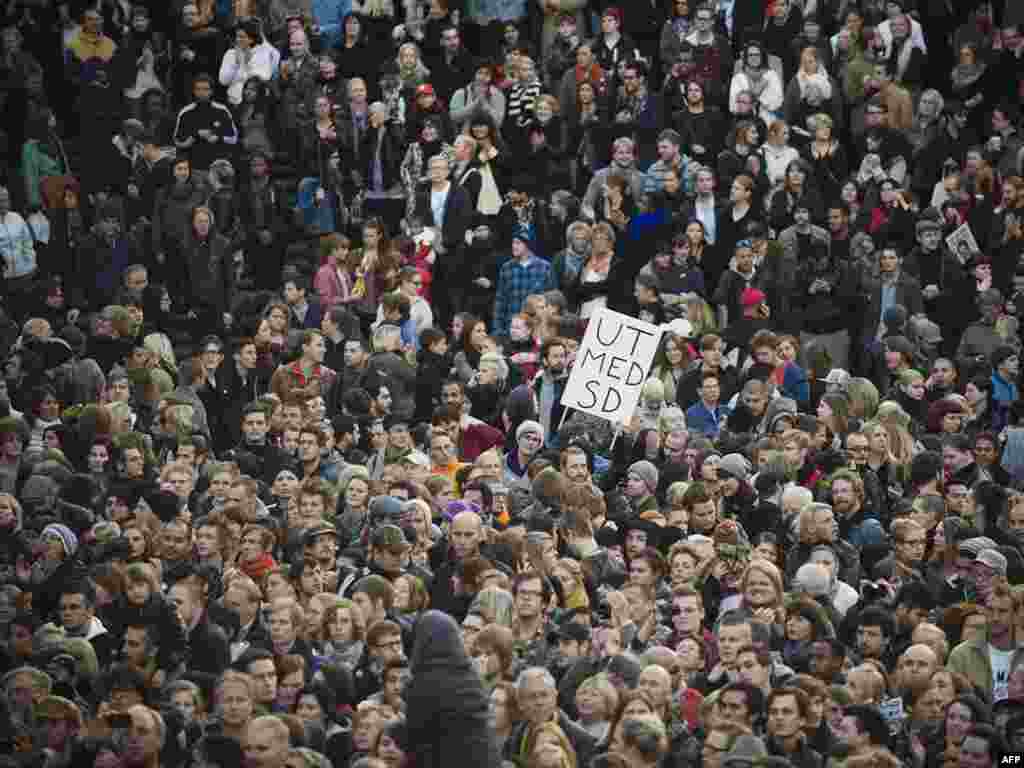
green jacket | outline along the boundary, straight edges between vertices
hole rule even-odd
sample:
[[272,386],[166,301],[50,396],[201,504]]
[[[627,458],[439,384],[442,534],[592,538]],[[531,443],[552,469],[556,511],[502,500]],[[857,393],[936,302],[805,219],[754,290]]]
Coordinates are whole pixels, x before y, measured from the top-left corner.
[[[986,692],[986,700],[991,706],[992,692],[992,672],[987,641],[969,640],[961,643],[954,648],[950,654],[946,665],[949,670],[964,675],[979,691]],[[1011,671],[1017,663],[1020,656],[1024,651],[1024,646],[1018,646],[1012,653],[1010,660]]]
[[39,185],[41,180],[48,176],[60,175],[65,173],[62,160],[46,154],[37,140],[30,140],[25,143],[22,150],[21,165],[21,171],[26,187],[26,192],[28,207],[40,206],[42,202]]

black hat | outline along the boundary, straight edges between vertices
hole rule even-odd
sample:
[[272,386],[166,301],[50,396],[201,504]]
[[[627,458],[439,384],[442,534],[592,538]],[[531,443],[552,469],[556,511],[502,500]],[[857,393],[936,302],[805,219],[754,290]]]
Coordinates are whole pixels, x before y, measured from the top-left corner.
[[591,638],[591,632],[590,628],[575,621],[570,620],[562,623],[558,629],[556,634],[558,640],[573,641],[580,643],[590,642]]
[[333,536],[337,539],[338,535],[336,528],[327,524],[322,524],[306,531],[303,536],[303,545],[306,546],[312,544],[319,538],[326,535]]
[[626,533],[624,538],[628,537],[628,532],[633,531],[642,531],[646,536],[648,547],[659,548],[661,543],[662,531],[662,527],[651,521],[639,518],[632,518],[623,522],[623,527]]
[[178,515],[180,511],[180,500],[175,494],[168,491],[154,491],[144,498],[151,509],[164,524],[173,521]]

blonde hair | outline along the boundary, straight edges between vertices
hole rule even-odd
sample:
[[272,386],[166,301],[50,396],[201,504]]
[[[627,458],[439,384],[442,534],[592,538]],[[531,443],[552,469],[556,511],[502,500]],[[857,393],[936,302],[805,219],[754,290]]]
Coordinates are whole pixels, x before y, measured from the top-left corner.
[[557,723],[548,722],[534,729],[529,740],[529,746],[527,752],[531,757],[536,744],[542,735],[553,735],[561,745],[563,756],[561,763],[561,768],[577,768],[577,757],[576,752],[562,728]]
[[599,673],[583,680],[577,688],[577,693],[584,690],[592,688],[601,695],[606,707],[606,716],[609,718],[617,711],[619,702],[619,694],[617,689],[605,673]]

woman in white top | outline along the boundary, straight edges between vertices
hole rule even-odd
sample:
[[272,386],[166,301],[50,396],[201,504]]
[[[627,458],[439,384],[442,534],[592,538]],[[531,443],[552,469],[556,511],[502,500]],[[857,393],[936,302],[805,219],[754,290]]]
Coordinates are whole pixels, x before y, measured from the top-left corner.
[[764,169],[772,188],[781,185],[785,178],[787,168],[791,162],[799,158],[799,152],[788,144],[790,129],[784,121],[776,120],[769,125],[767,140],[761,147],[761,154],[764,160]]
[[783,103],[784,93],[780,77],[768,64],[768,55],[760,43],[752,42],[745,47],[740,64],[732,78],[730,86],[729,107],[731,113],[737,113],[736,102],[740,93],[748,91],[753,95],[758,116],[767,123],[777,118]]
[[269,82],[274,76],[279,58],[278,52],[263,40],[259,21],[255,19],[248,19],[241,22],[235,32],[236,45],[224,54],[219,73],[219,82],[227,88],[228,100],[232,106],[237,106],[242,102],[244,87],[247,80],[252,77],[256,77],[265,82]]

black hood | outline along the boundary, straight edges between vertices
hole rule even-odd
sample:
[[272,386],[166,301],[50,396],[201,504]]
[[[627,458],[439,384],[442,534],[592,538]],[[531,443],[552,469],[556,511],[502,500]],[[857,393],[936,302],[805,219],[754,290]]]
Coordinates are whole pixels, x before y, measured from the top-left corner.
[[430,610],[423,614],[415,624],[413,648],[411,660],[411,670],[416,674],[430,668],[441,667],[451,670],[472,668],[465,650],[458,626],[452,617],[440,611]]

